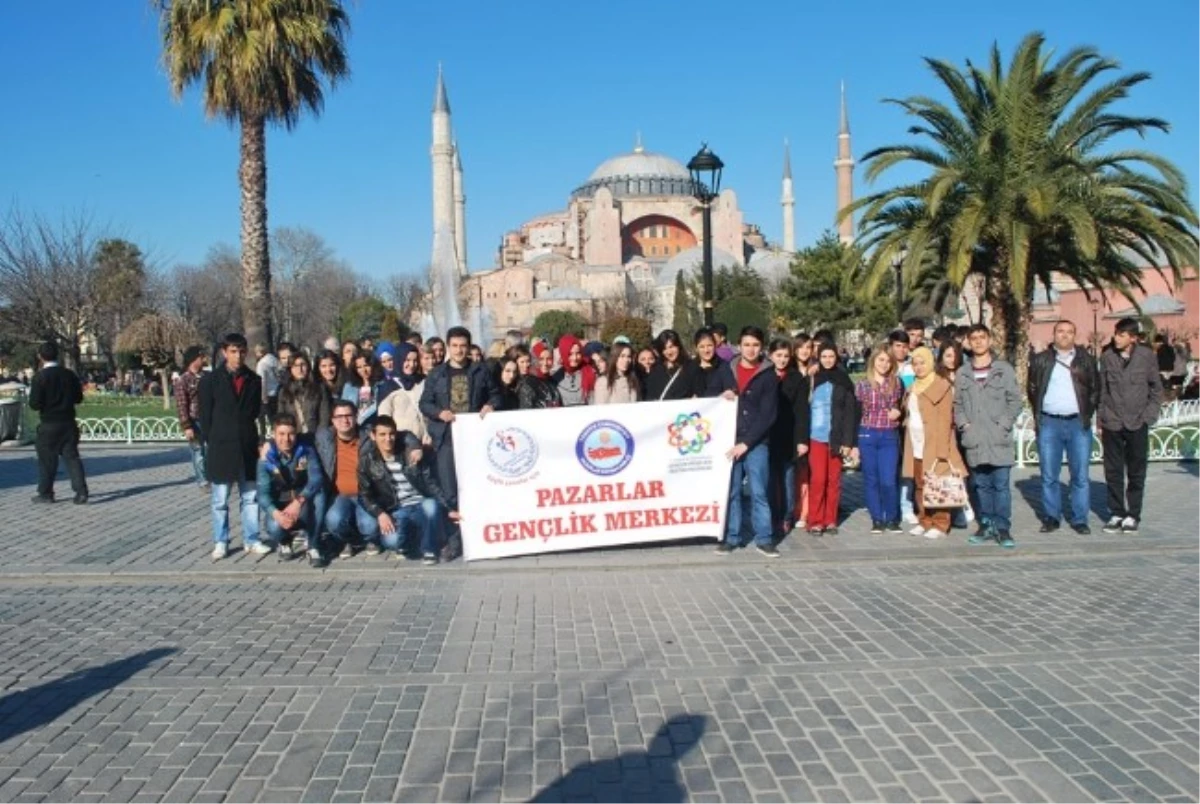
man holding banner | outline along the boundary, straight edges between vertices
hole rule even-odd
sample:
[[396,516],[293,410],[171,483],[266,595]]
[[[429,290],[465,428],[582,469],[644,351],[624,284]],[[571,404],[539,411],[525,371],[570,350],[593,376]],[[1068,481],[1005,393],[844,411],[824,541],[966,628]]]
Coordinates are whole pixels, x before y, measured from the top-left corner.
[[741,331],[739,340],[740,352],[738,359],[718,368],[713,379],[712,392],[721,394],[727,400],[737,400],[736,442],[726,455],[733,461],[725,537],[714,552],[725,556],[741,545],[742,505],[742,483],[748,485],[751,507],[751,522],[755,547],[763,555],[773,558],[781,555],[774,544],[771,512],[768,497],[770,479],[768,437],[777,414],[778,380],[770,361],[763,360],[764,333],[759,327],[747,326]]

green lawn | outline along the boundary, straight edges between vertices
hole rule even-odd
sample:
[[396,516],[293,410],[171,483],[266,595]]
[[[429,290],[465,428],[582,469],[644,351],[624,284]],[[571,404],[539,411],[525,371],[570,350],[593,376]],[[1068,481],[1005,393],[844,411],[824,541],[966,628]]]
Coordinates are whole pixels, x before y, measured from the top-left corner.
[[175,417],[173,399],[170,408],[164,410],[161,397],[124,398],[120,397],[104,398],[88,395],[84,403],[77,408],[77,417],[82,418],[106,418],[131,416],[135,418]]

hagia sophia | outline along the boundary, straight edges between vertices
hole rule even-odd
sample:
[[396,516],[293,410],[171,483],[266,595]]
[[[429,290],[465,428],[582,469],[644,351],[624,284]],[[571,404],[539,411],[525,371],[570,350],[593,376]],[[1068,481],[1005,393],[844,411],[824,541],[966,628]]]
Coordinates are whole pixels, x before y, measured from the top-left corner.
[[[491,332],[476,333],[482,341],[510,329],[528,329],[540,313],[549,310],[571,310],[597,326],[610,312],[625,311],[651,319],[654,332],[671,326],[677,274],[691,275],[701,265],[702,214],[688,169],[675,158],[645,150],[639,138],[632,151],[604,160],[569,196],[564,209],[528,220],[504,235],[493,268],[469,272],[466,263],[466,203],[461,162],[452,127],[450,106],[444,78],[439,68],[433,108],[432,176],[434,230],[453,242],[458,275],[460,308],[485,310]],[[722,188],[712,207],[714,269],[741,264],[753,268],[770,284],[786,276],[795,249],[794,206],[789,150],[785,140],[781,186],[783,244],[768,243],[756,224],[745,221],[735,190]],[[853,158],[843,90],[835,167],[838,210],[852,201]],[[843,243],[853,241],[853,222],[846,218],[838,226]]]

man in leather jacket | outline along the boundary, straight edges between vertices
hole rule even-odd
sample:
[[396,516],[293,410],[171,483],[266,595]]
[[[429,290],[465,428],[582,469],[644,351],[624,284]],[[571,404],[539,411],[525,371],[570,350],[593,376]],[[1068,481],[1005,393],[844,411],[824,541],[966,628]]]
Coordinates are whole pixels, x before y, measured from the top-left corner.
[[[1050,348],[1034,356],[1029,367],[1027,393],[1035,421],[1042,488],[1042,533],[1054,532],[1066,513],[1073,530],[1081,534],[1088,534],[1089,488],[1088,466],[1092,447],[1092,420],[1099,405],[1100,382],[1096,359],[1075,344],[1076,327],[1071,321],[1061,320],[1054,325],[1054,343]],[[1060,478],[1064,452],[1067,459],[1070,482],[1070,511],[1065,513],[1062,506]]]
[[401,550],[405,539],[406,529],[410,524],[421,531],[420,547],[424,563],[429,566],[438,562],[438,533],[441,510],[446,510],[450,520],[457,522],[460,516],[425,462],[413,462],[409,453],[416,438],[407,432],[398,433],[394,421],[384,414],[375,418],[371,433],[373,443],[359,456],[358,477],[360,501],[366,512],[377,519],[383,545],[386,549]]

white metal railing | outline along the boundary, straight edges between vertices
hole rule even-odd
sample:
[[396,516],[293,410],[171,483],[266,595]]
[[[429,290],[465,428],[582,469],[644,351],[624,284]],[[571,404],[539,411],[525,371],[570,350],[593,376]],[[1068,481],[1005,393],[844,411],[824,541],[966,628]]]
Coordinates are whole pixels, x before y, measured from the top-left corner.
[[[1200,400],[1177,400],[1163,405],[1157,422],[1149,429],[1149,461],[1196,460],[1200,451]],[[1018,418],[1013,433],[1017,466],[1023,466],[1038,463],[1038,457],[1035,424],[1031,413],[1027,408]],[[1090,459],[1092,463],[1103,462],[1103,449],[1100,437],[1093,428],[1092,446]]]
[[180,429],[178,419],[172,416],[154,417],[138,417],[127,415],[122,417],[82,418],[78,420],[81,440],[91,442],[121,442],[129,444],[141,442],[183,441],[184,437]]

